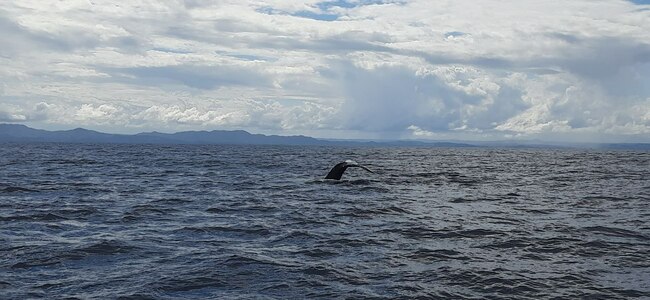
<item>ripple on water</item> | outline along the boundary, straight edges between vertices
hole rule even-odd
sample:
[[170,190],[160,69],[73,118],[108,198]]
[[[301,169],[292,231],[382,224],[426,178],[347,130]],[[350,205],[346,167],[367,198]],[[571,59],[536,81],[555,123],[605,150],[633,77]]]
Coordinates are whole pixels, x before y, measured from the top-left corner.
[[[488,298],[519,299],[611,299],[650,298],[650,242],[649,212],[649,152],[615,152],[562,149],[358,148],[334,147],[151,145],[80,145],[37,144],[1,146],[0,154],[4,162],[0,171],[0,299],[56,298],[87,299],[215,299],[267,298],[480,299]],[[376,174],[348,170],[341,181],[322,179],[334,162],[349,158],[372,167]]]

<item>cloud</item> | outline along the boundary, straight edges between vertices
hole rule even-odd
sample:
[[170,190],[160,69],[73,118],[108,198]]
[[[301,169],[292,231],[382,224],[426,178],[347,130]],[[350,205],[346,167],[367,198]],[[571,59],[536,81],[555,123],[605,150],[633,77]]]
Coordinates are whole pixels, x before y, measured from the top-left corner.
[[120,113],[120,109],[112,105],[108,104],[104,104],[96,106],[89,104],[84,104],[75,112],[75,119],[83,121],[86,120],[91,120],[94,122],[98,122],[109,121],[114,120],[114,117]]
[[416,137],[425,137],[429,138],[431,137],[435,137],[436,134],[433,132],[421,129],[420,127],[413,125],[411,125],[407,127],[407,129],[412,131],[412,135]]
[[19,113],[14,112],[7,110],[0,110],[0,121],[3,122],[23,122],[28,120],[27,116],[24,115]]
[[57,105],[41,102],[30,108],[23,108],[13,105],[0,105],[0,122],[40,122],[71,125],[76,126],[81,123],[94,128],[108,128],[117,126],[128,132],[163,129],[168,130],[214,128],[226,128],[230,129],[247,128],[260,128],[291,131],[300,130],[314,130],[323,128],[337,111],[337,108],[316,103],[296,104],[271,101],[250,100],[228,105],[171,105],[161,105],[143,106],[128,104],[103,104],[87,103],[75,104],[68,106]]
[[178,66],[144,67],[139,67],[115,69],[107,69],[106,71],[116,77],[124,76],[124,82],[157,86],[169,84],[181,84],[193,88],[210,90],[228,85],[244,85],[262,87],[268,87],[270,84],[270,79],[259,71],[240,66],[216,65],[218,66],[196,66],[180,65]]
[[32,107],[24,107],[16,105],[8,104],[4,104],[0,103],[0,122],[26,122],[41,121],[47,119],[49,113],[53,106],[45,102],[40,102]]
[[497,0],[433,2],[424,0],[402,1],[348,0],[272,1],[147,1],[137,0],[121,3],[90,1],[47,2],[27,0],[0,4],[0,82],[4,83],[0,99],[0,122],[24,122],[42,127],[95,126],[114,131],[136,128],[195,129],[238,128],[275,133],[327,132],[354,133],[367,136],[435,138],[476,138],[580,136],[627,136],[631,139],[649,141],[650,57],[650,12],[643,1],[533,1]]
[[464,66],[422,68],[415,70],[402,67],[387,66],[371,69],[367,69],[355,67],[347,68],[346,73],[342,80],[345,84],[347,95],[342,114],[348,127],[356,129],[393,132],[403,130],[412,125],[430,130],[445,131],[463,129],[482,130],[493,129],[495,122],[503,121],[519,112],[527,106],[520,98],[521,94],[512,87],[498,81],[490,74],[475,68]]
[[136,113],[133,118],[138,122],[169,123],[171,122],[181,124],[200,125],[204,125],[208,124],[215,125],[243,126],[250,121],[250,116],[237,112],[220,113],[217,111],[211,110],[203,111],[195,107],[185,108],[177,106],[153,106]]

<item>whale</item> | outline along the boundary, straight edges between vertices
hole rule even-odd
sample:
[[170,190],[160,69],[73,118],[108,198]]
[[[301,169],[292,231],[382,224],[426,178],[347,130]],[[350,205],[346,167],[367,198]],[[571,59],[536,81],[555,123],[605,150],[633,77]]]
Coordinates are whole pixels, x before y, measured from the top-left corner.
[[373,171],[366,167],[357,163],[357,162],[350,160],[346,160],[346,161],[336,164],[329,172],[326,176],[325,179],[327,179],[340,180],[344,172],[350,167],[356,167],[361,168],[371,173],[375,173]]

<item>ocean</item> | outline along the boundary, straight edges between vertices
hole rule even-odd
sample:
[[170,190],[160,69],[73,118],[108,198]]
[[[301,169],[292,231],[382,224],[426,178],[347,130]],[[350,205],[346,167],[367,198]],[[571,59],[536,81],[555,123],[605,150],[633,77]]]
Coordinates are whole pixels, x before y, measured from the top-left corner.
[[[553,149],[442,148],[282,146],[46,144],[0,144],[0,299],[300,299],[304,298],[397,299],[429,298],[436,299],[513,299],[569,298],[612,299],[650,298],[650,152]],[[373,174],[358,168],[349,168],[340,182],[322,179],[333,165],[349,158],[374,170]]]

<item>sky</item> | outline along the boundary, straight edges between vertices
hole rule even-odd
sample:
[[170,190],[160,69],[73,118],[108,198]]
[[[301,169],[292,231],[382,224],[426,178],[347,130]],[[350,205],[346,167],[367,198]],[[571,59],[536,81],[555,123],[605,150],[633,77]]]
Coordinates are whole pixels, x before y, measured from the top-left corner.
[[596,0],[470,0],[346,0],[254,0],[250,1],[162,0],[101,1],[97,0],[1,1],[0,7],[0,123],[19,123],[38,128],[56,130],[80,127],[115,133],[133,133],[146,131],[221,130],[243,129],[256,133],[291,135],[300,134],[325,138],[383,139],[478,140],[529,139],[555,141],[606,142],[650,142],[650,1]]

